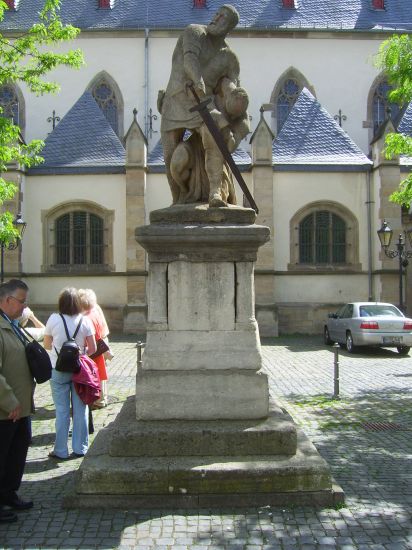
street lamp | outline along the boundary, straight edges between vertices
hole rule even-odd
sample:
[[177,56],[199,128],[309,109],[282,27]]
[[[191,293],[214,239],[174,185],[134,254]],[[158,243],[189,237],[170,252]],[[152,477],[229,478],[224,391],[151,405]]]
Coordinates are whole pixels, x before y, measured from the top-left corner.
[[[393,232],[386,220],[383,220],[382,226],[377,232],[380,242],[386,256],[392,259],[399,257],[399,309],[404,312],[403,299],[403,268],[407,267],[409,262],[408,259],[412,257],[412,251],[406,251],[405,247],[406,245],[404,236],[400,233],[398,241],[396,244],[396,250],[390,250],[389,247],[391,243]],[[412,249],[412,229],[404,232],[408,239],[409,243]]]
[[4,241],[0,241],[1,252],[0,269],[0,273],[1,283],[5,282],[4,281],[4,252],[5,248],[9,250],[15,250],[19,245],[25,230],[27,224],[22,218],[21,213],[18,213],[13,221],[13,227],[17,230],[18,234],[14,241],[7,243]]

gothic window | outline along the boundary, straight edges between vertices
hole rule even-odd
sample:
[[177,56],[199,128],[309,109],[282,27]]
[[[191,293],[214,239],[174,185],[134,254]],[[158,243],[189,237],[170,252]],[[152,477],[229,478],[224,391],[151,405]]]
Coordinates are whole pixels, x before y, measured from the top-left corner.
[[372,0],[372,7],[375,9],[384,9],[385,7],[384,0]]
[[4,0],[10,10],[15,10],[16,8],[16,0]]
[[359,233],[357,220],[349,210],[341,204],[330,201],[318,201],[305,206],[294,215],[290,222],[290,262],[287,266],[289,270],[300,271],[311,270],[323,271],[360,270],[358,245]]
[[55,225],[56,239],[56,265],[103,265],[104,259],[103,220],[99,216],[83,211],[76,211],[66,214],[56,219]]
[[2,110],[1,116],[7,118],[12,119],[15,125],[19,125],[20,122],[19,117],[19,103],[17,94],[14,88],[10,85],[5,85],[0,88],[0,106]]
[[400,108],[398,104],[389,102],[388,95],[392,88],[386,80],[382,80],[375,89],[372,100],[373,135],[375,135],[380,126],[388,117],[395,118],[399,113]]
[[112,264],[113,252],[112,236],[113,226],[113,212],[102,208],[92,203],[80,203],[63,205],[45,214],[44,226],[45,236],[45,260],[42,270],[47,271],[77,272],[88,271],[107,271],[115,268]]
[[111,0],[98,0],[98,5],[99,9],[110,9],[111,7]]
[[283,8],[291,9],[295,8],[295,0],[282,0],[282,4]]
[[329,211],[321,210],[312,213],[306,216],[299,225],[299,263],[304,264],[344,264],[346,261],[346,225],[344,219]]
[[196,8],[203,8],[207,7],[206,0],[193,0],[193,7]]
[[302,87],[296,79],[292,78],[287,78],[289,79],[285,80],[278,95],[276,103],[277,125],[277,133],[278,135],[285,122],[288,115],[296,101],[302,89]]
[[95,85],[92,90],[92,94],[98,105],[115,132],[119,135],[118,118],[118,107],[115,92],[107,83],[103,81]]

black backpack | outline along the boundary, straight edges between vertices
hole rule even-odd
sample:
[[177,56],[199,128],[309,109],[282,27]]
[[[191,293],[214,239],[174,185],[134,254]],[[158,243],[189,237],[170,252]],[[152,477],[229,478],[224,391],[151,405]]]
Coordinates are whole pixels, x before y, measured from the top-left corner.
[[79,359],[80,355],[80,350],[78,345],[75,340],[75,338],[79,330],[82,323],[83,318],[82,316],[73,335],[70,337],[64,316],[60,314],[63,321],[67,339],[63,344],[59,352],[55,349],[58,356],[55,368],[58,372],[78,373],[80,370],[80,363]]

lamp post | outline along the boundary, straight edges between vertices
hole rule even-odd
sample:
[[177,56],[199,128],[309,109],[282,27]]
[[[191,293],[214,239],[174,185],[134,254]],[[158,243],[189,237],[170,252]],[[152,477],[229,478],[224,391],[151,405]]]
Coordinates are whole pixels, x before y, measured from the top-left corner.
[[[392,259],[398,257],[399,261],[399,309],[404,312],[403,297],[403,268],[407,267],[409,262],[408,259],[412,257],[412,251],[408,251],[405,249],[406,245],[404,235],[400,234],[398,241],[396,244],[396,250],[390,250],[389,247],[391,243],[393,232],[386,220],[383,220],[382,226],[377,232],[380,242],[386,256]],[[412,230],[410,229],[404,232],[408,239],[410,247],[412,248]]]
[[13,221],[13,226],[18,231],[18,235],[14,241],[7,243],[4,241],[0,242],[1,253],[0,260],[0,273],[1,283],[5,282],[4,281],[4,252],[5,248],[9,250],[15,250],[19,246],[27,224],[22,218],[21,213],[18,213]]

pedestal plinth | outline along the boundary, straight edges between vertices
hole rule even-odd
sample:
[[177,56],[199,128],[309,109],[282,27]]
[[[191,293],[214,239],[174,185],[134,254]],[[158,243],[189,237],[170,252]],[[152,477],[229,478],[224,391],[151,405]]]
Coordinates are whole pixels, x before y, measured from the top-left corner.
[[210,208],[206,205],[186,205],[152,212],[150,225],[138,228],[135,237],[148,253],[149,261],[147,338],[142,367],[136,378],[136,397],[128,399],[115,421],[100,431],[77,473],[74,494],[64,500],[67,507],[148,507],[195,507],[305,504],[334,505],[343,500],[343,492],[333,483],[328,465],[286,412],[269,400],[267,376],[260,371],[262,362],[258,328],[254,314],[254,264],[258,248],[269,239],[269,228],[255,225],[254,210],[238,208]]
[[138,373],[136,387],[136,411],[138,419],[151,420],[182,419],[186,420],[249,419],[265,418],[268,414],[268,386],[266,374],[260,373],[261,355],[258,328],[254,313],[254,281],[253,272],[258,248],[270,238],[268,228],[254,224],[255,214],[253,210],[241,208],[209,209],[206,205],[174,207],[152,213],[150,225],[136,229],[136,240],[147,250],[149,259],[147,338],[142,371]]

